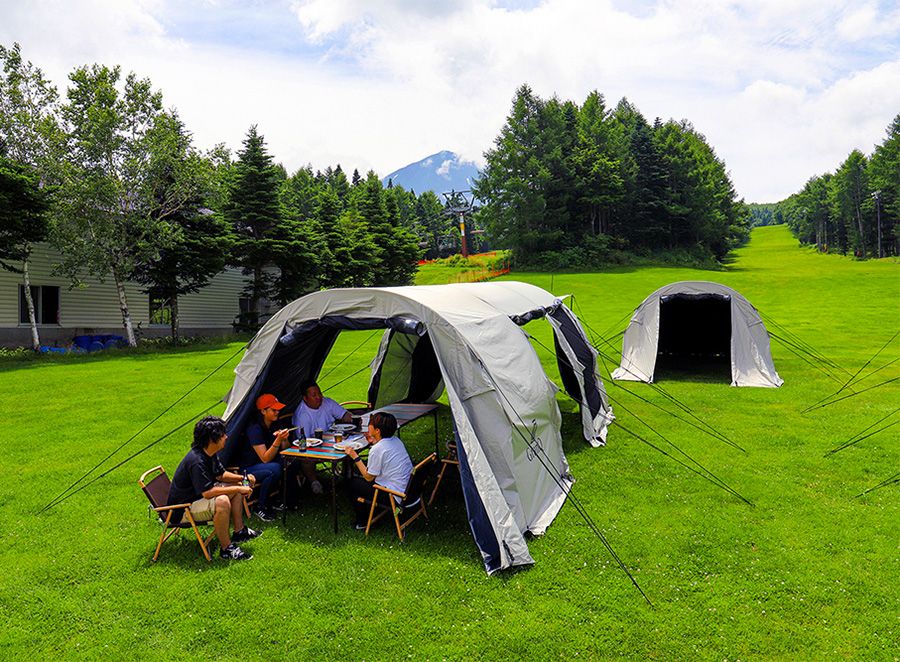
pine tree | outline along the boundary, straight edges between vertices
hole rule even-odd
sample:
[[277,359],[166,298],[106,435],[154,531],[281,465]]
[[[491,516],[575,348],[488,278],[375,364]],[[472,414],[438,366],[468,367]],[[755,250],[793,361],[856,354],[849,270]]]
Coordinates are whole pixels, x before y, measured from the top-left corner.
[[281,218],[278,193],[281,184],[278,172],[266,148],[264,138],[253,124],[249,129],[235,165],[226,212],[226,218],[232,227],[235,237],[231,255],[231,263],[240,267],[250,280],[245,289],[245,294],[250,298],[250,324],[257,323],[261,300],[275,296],[274,277],[268,268],[272,265],[274,253],[280,252],[279,237]]

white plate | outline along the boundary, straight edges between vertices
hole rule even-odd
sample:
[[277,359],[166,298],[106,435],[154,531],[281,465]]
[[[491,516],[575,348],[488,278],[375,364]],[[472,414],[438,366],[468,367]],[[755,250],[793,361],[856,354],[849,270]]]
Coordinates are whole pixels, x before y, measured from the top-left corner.
[[[307,448],[312,448],[320,445],[324,442],[317,438],[308,438],[305,440]],[[298,440],[293,442],[294,447],[299,447],[300,441]]]
[[336,423],[331,426],[331,430],[346,432],[355,429],[355,425],[351,423]]
[[334,448],[339,451],[345,451],[350,448],[357,450],[361,449],[365,444],[365,442],[360,440],[346,440],[342,442],[334,445]]

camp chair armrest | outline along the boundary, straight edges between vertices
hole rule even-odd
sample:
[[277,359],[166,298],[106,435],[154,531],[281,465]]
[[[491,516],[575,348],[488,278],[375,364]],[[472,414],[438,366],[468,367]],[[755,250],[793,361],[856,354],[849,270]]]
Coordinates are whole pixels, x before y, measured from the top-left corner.
[[391,494],[403,499],[406,497],[405,493],[397,491],[375,484],[374,487],[377,490]]
[[156,512],[162,512],[179,508],[190,508],[191,504],[189,503],[182,504],[176,504],[158,507],[152,508]]

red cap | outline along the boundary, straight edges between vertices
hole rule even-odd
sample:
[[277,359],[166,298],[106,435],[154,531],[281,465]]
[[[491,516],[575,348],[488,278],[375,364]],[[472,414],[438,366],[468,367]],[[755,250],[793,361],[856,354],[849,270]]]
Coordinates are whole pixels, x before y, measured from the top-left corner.
[[283,409],[285,405],[279,401],[272,393],[266,393],[257,398],[256,405],[258,410],[262,410],[268,408],[279,410]]

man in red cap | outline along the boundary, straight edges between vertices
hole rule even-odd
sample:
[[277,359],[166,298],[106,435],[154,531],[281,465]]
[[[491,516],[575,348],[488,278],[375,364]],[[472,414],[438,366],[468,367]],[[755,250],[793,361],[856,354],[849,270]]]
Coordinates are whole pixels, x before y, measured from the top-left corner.
[[264,521],[271,521],[275,519],[270,500],[270,494],[280,479],[282,468],[279,453],[288,441],[289,429],[277,429],[278,414],[285,406],[270,392],[257,397],[256,404],[259,415],[256,421],[247,428],[245,438],[238,451],[237,462],[244,474],[253,475],[260,487],[259,496],[254,508],[254,514]]

